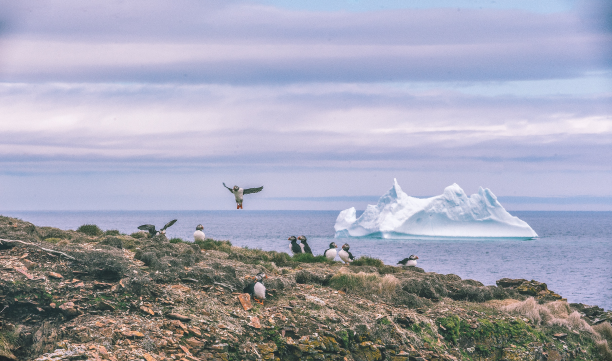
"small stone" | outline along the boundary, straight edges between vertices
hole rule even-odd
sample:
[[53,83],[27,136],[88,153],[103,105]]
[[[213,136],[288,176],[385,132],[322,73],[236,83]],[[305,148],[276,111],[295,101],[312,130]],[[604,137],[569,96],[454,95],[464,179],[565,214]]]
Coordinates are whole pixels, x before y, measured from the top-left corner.
[[255,316],[251,317],[249,325],[250,326],[254,328],[259,329],[261,328],[261,324],[259,318]]
[[172,319],[178,320],[184,322],[190,322],[191,320],[191,318],[187,316],[182,315],[177,313],[170,313],[165,315],[167,316],[165,317]]
[[567,337],[567,334],[565,333],[557,333],[553,334],[554,337],[559,338],[563,338]]
[[121,333],[127,338],[133,339],[138,338],[144,338],[144,334],[140,333],[142,332],[135,331],[131,331],[127,330],[129,331],[122,331]]
[[224,343],[220,343],[222,344],[216,344],[211,346],[211,350],[212,349],[219,352],[226,352],[228,348],[228,344]]
[[245,293],[246,294],[240,294],[238,297],[238,298],[241,303],[243,308],[248,311],[248,310],[252,309],[252,305],[250,299],[250,295]]
[[149,354],[147,353],[146,353],[142,356],[144,357],[146,361],[155,361],[155,358]]
[[145,306],[141,306],[140,309],[143,312],[152,316],[156,315],[155,314],[153,310]]
[[60,274],[55,272],[50,272],[49,271],[48,276],[55,279],[61,279],[64,277]]
[[33,278],[33,276],[27,272],[27,269],[22,267],[17,267],[14,269],[28,278],[28,279],[32,280]]
[[204,347],[205,343],[196,339],[192,337],[193,338],[186,339],[185,342],[192,347],[196,348],[200,348]]

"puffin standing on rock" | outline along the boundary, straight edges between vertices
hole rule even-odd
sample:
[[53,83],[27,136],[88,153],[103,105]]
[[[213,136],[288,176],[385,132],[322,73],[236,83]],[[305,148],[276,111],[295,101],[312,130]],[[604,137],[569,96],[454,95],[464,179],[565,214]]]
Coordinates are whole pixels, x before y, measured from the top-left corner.
[[410,255],[410,257],[403,259],[397,263],[405,266],[417,266],[417,261],[416,261],[419,257],[415,255]]
[[337,254],[337,246],[333,241],[331,244],[330,242],[329,248],[324,252],[324,256],[329,260],[334,260]]
[[307,238],[304,236],[302,235],[297,238],[302,243],[300,244],[303,253],[308,253],[312,255],[313,255],[312,251],[307,242]]
[[203,232],[204,228],[202,224],[199,224],[196,228],[196,230],[193,235],[194,237],[194,241],[204,241],[205,239],[205,233]]
[[232,194],[234,194],[237,205],[237,209],[243,209],[242,205],[243,201],[243,195],[260,192],[263,188],[263,186],[257,188],[253,188],[243,189],[236,185],[232,188],[227,187],[223,182],[223,186],[229,190]]
[[354,261],[355,259],[353,255],[349,251],[350,247],[348,243],[345,243],[342,247],[342,248],[338,253],[338,254],[342,261],[344,261],[346,265],[347,264]]
[[297,242],[297,238],[295,236],[291,236],[287,239],[291,241],[290,249],[294,256],[295,255],[304,253],[303,246],[302,244],[298,244]]
[[254,278],[254,282],[248,284],[243,290],[244,293],[249,293],[257,303],[264,304],[263,301],[266,297],[266,287],[262,282],[264,278],[268,278],[266,274],[260,271]]

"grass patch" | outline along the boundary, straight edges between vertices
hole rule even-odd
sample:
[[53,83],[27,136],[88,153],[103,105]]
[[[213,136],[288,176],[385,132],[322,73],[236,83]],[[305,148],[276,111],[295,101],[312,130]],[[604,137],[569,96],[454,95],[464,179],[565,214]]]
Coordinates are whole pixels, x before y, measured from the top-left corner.
[[230,253],[232,245],[230,241],[218,241],[208,238],[203,241],[198,240],[194,242],[202,249],[207,250],[215,250]]
[[384,263],[379,259],[374,258],[366,256],[362,256],[357,259],[351,263],[351,265],[356,266],[369,266],[380,267],[384,267]]
[[184,243],[185,241],[180,238],[171,238],[169,241],[169,242],[174,244],[179,243]]
[[474,340],[477,346],[481,345],[476,349],[485,354],[489,353],[487,347],[493,339],[499,344],[513,344],[525,346],[532,342],[547,342],[547,337],[542,333],[521,320],[517,319],[508,321],[504,320],[496,320],[478,319],[479,324],[477,328],[472,328],[469,323],[455,315],[437,319],[436,322],[440,327],[439,332],[446,340],[450,341],[454,344],[461,343],[462,340]]
[[62,240],[61,238],[49,237],[51,238],[46,238],[42,240],[45,242],[47,242],[52,244],[56,244]]
[[83,233],[90,236],[99,236],[103,234],[104,233],[97,225],[93,224],[84,224],[77,229],[77,232]]
[[118,236],[120,235],[120,231],[118,230],[108,230],[104,232],[104,235],[111,236]]
[[356,274],[355,273],[339,272],[332,277],[329,284],[331,287],[346,292],[369,294],[375,293],[378,294],[394,294],[400,282],[397,278],[391,275],[386,275],[382,277],[375,273],[368,273],[360,272]]
[[131,237],[137,239],[147,238],[148,237],[148,233],[142,232],[135,232],[130,234]]
[[303,253],[301,254],[297,254],[292,257],[292,260],[296,262],[307,263],[332,263],[335,261],[331,261],[327,259],[324,255],[314,256],[311,254],[307,253]]

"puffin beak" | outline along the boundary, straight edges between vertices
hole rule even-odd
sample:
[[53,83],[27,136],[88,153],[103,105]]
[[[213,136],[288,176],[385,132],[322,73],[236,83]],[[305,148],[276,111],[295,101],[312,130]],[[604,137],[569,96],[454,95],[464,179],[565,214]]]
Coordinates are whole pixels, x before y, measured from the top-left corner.
[[416,255],[416,259],[419,259],[418,255],[417,257]]

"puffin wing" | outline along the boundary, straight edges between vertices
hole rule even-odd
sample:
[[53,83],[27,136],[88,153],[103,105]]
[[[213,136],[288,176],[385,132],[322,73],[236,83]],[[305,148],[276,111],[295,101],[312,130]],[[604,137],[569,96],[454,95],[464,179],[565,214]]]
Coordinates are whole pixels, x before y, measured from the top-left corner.
[[223,186],[229,190],[232,194],[234,194],[233,190],[225,185],[224,181],[223,183]]
[[349,258],[351,261],[354,261],[355,259],[351,252],[349,251],[347,251]]
[[263,186],[256,188],[252,188],[244,189],[243,194],[248,194],[260,192],[262,189],[263,191]]
[[176,220],[178,219],[175,219],[171,221],[166,224],[161,230],[161,231],[165,230],[171,226],[178,221]]
[[311,249],[307,243],[302,244],[304,245],[304,249],[305,253],[308,253],[312,255],[313,254]]
[[148,231],[151,235],[155,235],[156,234],[156,230],[154,225],[149,224],[145,224],[138,227],[138,229],[143,230],[144,230]]
[[409,259],[407,258],[405,258],[403,259],[396,264],[399,264],[406,265],[406,263],[407,263]]

